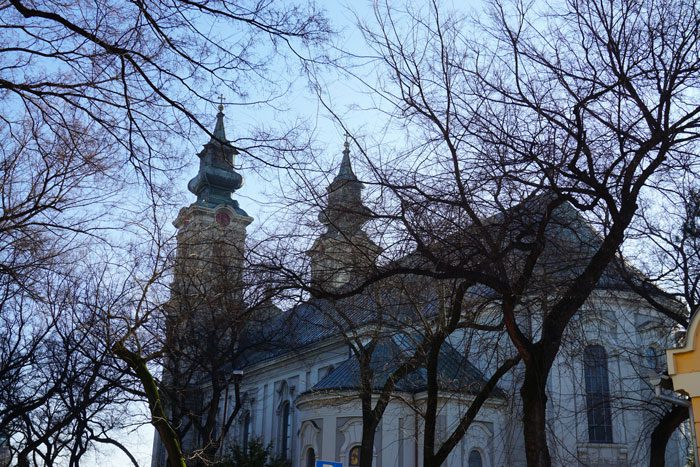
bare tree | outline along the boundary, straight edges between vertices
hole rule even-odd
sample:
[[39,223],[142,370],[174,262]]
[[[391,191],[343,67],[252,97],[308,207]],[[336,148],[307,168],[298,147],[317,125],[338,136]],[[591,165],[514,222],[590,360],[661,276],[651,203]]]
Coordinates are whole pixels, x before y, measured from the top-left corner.
[[125,395],[122,388],[131,384],[123,366],[116,361],[102,339],[103,322],[87,304],[91,299],[90,288],[78,279],[85,271],[72,270],[70,274],[44,273],[41,282],[44,287],[40,296],[31,296],[7,285],[4,289],[0,370],[3,382],[0,393],[0,415],[3,426],[10,437],[9,447],[18,466],[41,465],[62,461],[70,465],[78,465],[85,454],[97,443],[108,443],[130,454],[113,436],[117,429],[126,427],[129,423],[120,421],[128,412],[127,403],[132,399]]
[[[68,5],[19,0],[0,5],[1,38],[0,135],[3,139],[0,232],[0,285],[3,289],[2,312],[2,427],[8,427],[13,449],[23,465],[30,461],[50,463],[64,455],[75,465],[90,447],[103,442],[129,451],[109,434],[114,426],[105,414],[129,399],[159,403],[152,366],[164,354],[149,334],[163,323],[163,281],[170,269],[166,237],[158,220],[174,169],[183,165],[180,152],[173,150],[192,130],[210,132],[199,120],[201,104],[213,101],[215,92],[225,92],[230,100],[243,104],[276,106],[297,75],[276,72],[285,65],[302,69],[307,61],[324,59],[321,47],[331,31],[325,18],[313,5],[277,7],[269,3],[247,2],[104,3],[79,0]],[[264,136],[250,135],[245,145],[259,147],[256,156],[262,161],[264,148],[281,146],[292,151],[289,128],[278,137],[267,128]],[[130,234],[140,235],[146,222],[155,238],[152,249],[140,250],[127,241]],[[134,269],[116,267],[117,258],[135,263]],[[151,261],[129,253],[152,255]],[[156,409],[154,421],[165,420]]]
[[[449,277],[470,280],[493,289],[499,296],[505,328],[525,367],[520,391],[528,466],[552,465],[546,438],[547,381],[569,323],[615,263],[643,199],[661,175],[695,151],[700,117],[698,100],[698,6],[692,2],[571,2],[525,6],[493,1],[490,18],[474,33],[458,15],[437,5],[400,12],[387,5],[376,5],[376,25],[363,28],[384,72],[371,90],[383,99],[381,108],[410,133],[411,148],[392,155],[368,154],[366,158],[387,202],[379,218],[393,222],[430,268]],[[524,315],[537,316],[537,324],[529,327],[518,318]]]
[[[631,288],[652,307],[678,324],[678,332],[687,328],[698,307],[698,232],[697,228],[698,202],[695,171],[685,172],[684,167],[694,167],[694,163],[690,162],[671,171],[656,185],[658,191],[653,195],[664,201],[655,205],[643,203],[639,217],[630,230],[633,248],[646,248],[646,260],[639,263],[636,268],[624,263],[619,264],[621,273]],[[670,439],[679,426],[688,419],[688,408],[681,404],[668,408],[658,416],[658,423],[653,428],[649,442],[650,456],[650,465],[665,466],[665,452]],[[663,389],[672,389],[669,379],[663,383]],[[665,213],[661,216],[653,214],[660,209]],[[661,366],[656,370],[664,372],[665,368]]]
[[305,60],[322,60],[322,51],[317,47],[327,39],[330,29],[326,19],[312,4],[278,7],[266,2],[215,2],[179,1],[172,3],[134,3],[117,1],[104,4],[87,0],[77,0],[69,5],[13,0],[0,8],[4,47],[0,50],[1,82],[4,125],[14,126],[26,111],[34,113],[57,132],[71,124],[71,119],[98,125],[107,139],[119,146],[119,161],[131,163],[139,174],[154,184],[160,170],[181,164],[165,142],[179,136],[188,136],[191,123],[200,131],[209,131],[199,120],[197,108],[203,101],[216,102],[215,93],[226,92],[232,101],[274,102],[289,86],[295,75],[274,71],[292,59],[302,70]]
[[[307,230],[295,220],[293,233],[265,233],[266,240],[257,247],[249,267],[272,271],[278,280],[276,298],[289,305],[288,320],[299,324],[289,330],[291,347],[295,341],[295,333],[304,333],[307,326],[326,336],[341,337],[350,350],[352,358],[343,364],[344,372],[351,374],[351,387],[321,386],[320,391],[337,391],[339,401],[359,401],[363,423],[359,457],[361,465],[370,466],[373,460],[375,434],[389,405],[396,401],[409,405],[423,419],[424,460],[425,465],[436,465],[444,461],[462,439],[485,401],[497,392],[497,383],[520,359],[511,355],[503,357],[488,379],[466,361],[455,362],[455,352],[447,342],[456,332],[483,331],[502,331],[504,323],[486,324],[478,322],[478,312],[492,301],[487,298],[480,300],[466,299],[467,292],[478,283],[475,278],[483,276],[479,263],[473,265],[472,276],[460,277],[425,260],[412,244],[396,242],[397,250],[383,253],[384,259],[394,254],[392,263],[382,264],[376,260],[380,250],[361,227],[368,221],[381,225],[380,229],[390,230],[393,222],[400,222],[401,214],[380,214],[367,208],[361,198],[362,185],[352,170],[347,143],[341,166],[327,190],[327,199],[313,188],[324,184],[311,179],[306,171],[297,172],[300,191],[291,204],[298,210],[317,212],[324,229],[321,233],[312,227]],[[450,391],[472,395],[474,400],[465,408],[460,421],[439,445],[436,427],[441,402],[448,399]],[[401,392],[424,391],[428,393],[424,407],[402,399]],[[464,368],[455,374],[445,374],[445,359],[450,365]],[[475,255],[467,241],[463,246],[465,257]],[[460,237],[457,230],[442,230],[441,235]],[[442,246],[432,242],[430,247],[440,250]],[[393,234],[387,234],[382,240],[391,239]],[[298,259],[309,256],[310,262]]]
[[280,346],[279,329],[268,325],[274,309],[270,302],[270,280],[256,275],[255,271],[244,271],[245,249],[239,238],[223,235],[223,229],[217,224],[191,230],[184,229],[179,217],[178,224],[181,228],[176,249],[171,238],[155,236],[144,244],[147,250],[135,247],[129,253],[142,259],[120,263],[134,265],[116,276],[124,278],[113,292],[93,302],[103,320],[105,345],[127,366],[134,384],[120,386],[137,400],[148,402],[149,421],[156,429],[155,463],[173,466],[210,465],[222,458],[225,441],[230,438],[232,426],[245,402],[240,392],[241,368],[252,353],[274,350]]
[[20,126],[3,128],[3,138],[0,231],[0,285],[1,289],[0,352],[0,422],[9,438],[9,446],[19,465],[51,463],[63,458],[72,465],[79,462],[92,442],[114,442],[106,433],[119,426],[108,418],[123,400],[115,383],[123,372],[104,347],[98,345],[97,321],[84,304],[85,287],[77,278],[87,270],[77,265],[76,258],[85,253],[91,238],[101,227],[87,210],[92,203],[108,200],[112,192],[98,188],[113,167],[102,151],[111,148],[100,135],[66,115],[67,126],[60,131],[54,131],[30,113]]

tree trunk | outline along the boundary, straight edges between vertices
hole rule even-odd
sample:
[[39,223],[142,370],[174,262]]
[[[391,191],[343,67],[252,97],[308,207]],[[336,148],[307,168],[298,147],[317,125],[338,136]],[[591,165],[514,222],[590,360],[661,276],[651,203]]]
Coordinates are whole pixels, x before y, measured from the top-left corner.
[[[363,383],[363,389],[360,396],[361,400],[363,420],[362,427],[362,440],[360,448],[360,467],[372,467],[373,457],[373,450],[375,434],[378,423],[378,419],[375,413],[372,409],[372,390],[370,382],[371,378],[364,374]],[[368,364],[369,358],[362,363]]]
[[439,466],[434,457],[437,430],[436,429],[438,413],[438,386],[437,375],[439,355],[439,351],[443,341],[442,339],[433,343],[427,357],[426,368],[427,391],[426,408],[424,415],[424,446],[423,465],[426,467]]
[[665,467],[665,454],[668,441],[675,430],[679,427],[681,423],[688,419],[689,415],[688,408],[681,406],[674,406],[669,412],[664,415],[654,429],[650,438],[650,467]]
[[135,373],[142,385],[148,401],[152,424],[156,429],[165,448],[168,458],[168,465],[171,467],[186,467],[186,461],[181,446],[179,437],[168,421],[167,415],[165,411],[156,382],[152,375],[148,369],[146,361],[139,355],[127,349],[123,343],[119,342],[113,346],[113,351],[116,356],[126,362],[127,364]]
[[[217,416],[219,409],[222,388],[216,384],[213,384],[211,390],[211,398],[208,404],[208,409],[206,412],[203,426],[197,426],[197,431],[202,431],[198,434],[202,437],[201,451],[199,455],[201,458],[199,465],[209,465],[214,463],[221,445],[221,437],[224,429],[222,425],[219,433],[217,433]],[[215,376],[211,378],[214,380]]]
[[551,467],[551,460],[546,435],[546,406],[547,402],[546,387],[548,372],[542,365],[542,358],[536,358],[526,367],[524,380],[520,390],[523,404],[523,423],[526,458],[528,467]]
[[362,442],[360,448],[360,467],[372,467],[374,439],[377,425],[376,423],[363,423],[362,436]]
[[446,461],[449,454],[463,438],[469,428],[479,412],[482,406],[490,396],[500,379],[504,375],[514,366],[520,361],[520,356],[505,361],[491,377],[486,384],[475,397],[471,403],[467,411],[461,418],[457,427],[439,449],[433,457],[432,461],[434,465],[441,465]]

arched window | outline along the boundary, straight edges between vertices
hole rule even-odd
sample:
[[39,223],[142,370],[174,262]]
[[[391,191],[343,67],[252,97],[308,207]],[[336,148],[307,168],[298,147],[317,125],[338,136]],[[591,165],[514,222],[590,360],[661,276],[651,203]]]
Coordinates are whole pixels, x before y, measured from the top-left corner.
[[608,373],[607,355],[604,348],[599,345],[588,345],[584,351],[584,371],[589,440],[592,443],[613,443]]
[[307,451],[306,460],[306,467],[315,467],[316,459],[316,457],[315,452],[313,448],[309,448]]
[[282,406],[280,422],[281,434],[281,447],[280,454],[283,460],[287,460],[290,459],[291,437],[292,432],[291,425],[291,410],[289,401],[285,401]]
[[468,467],[482,467],[483,465],[481,454],[478,450],[474,449],[470,451],[468,458]]
[[243,425],[242,444],[244,453],[248,453],[248,445],[250,436],[251,426],[251,415],[249,411],[247,411],[244,416],[243,421]]
[[355,446],[350,449],[349,456],[349,460],[348,465],[352,467],[359,466],[360,464],[360,446]]

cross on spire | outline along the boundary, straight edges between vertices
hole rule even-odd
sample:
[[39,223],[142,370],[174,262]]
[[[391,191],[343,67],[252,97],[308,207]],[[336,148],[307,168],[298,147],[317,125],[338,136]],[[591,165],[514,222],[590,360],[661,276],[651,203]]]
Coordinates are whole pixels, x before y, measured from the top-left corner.
[[219,105],[218,108],[219,112],[223,112],[224,106],[223,104],[224,100],[224,96],[221,92],[218,97],[219,101]]

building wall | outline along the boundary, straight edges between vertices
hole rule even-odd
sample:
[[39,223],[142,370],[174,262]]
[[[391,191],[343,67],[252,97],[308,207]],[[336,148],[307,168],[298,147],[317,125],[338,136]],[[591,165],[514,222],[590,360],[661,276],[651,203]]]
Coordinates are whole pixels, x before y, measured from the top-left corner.
[[[550,400],[548,408],[551,454],[555,465],[624,466],[645,465],[648,454],[647,441],[654,422],[650,410],[665,411],[662,401],[655,400],[647,382],[650,370],[646,365],[645,348],[652,347],[662,349],[669,345],[670,324],[640,302],[602,291],[572,322],[552,371],[548,386]],[[359,442],[361,434],[361,412],[358,400],[344,400],[345,393],[311,396],[303,394],[324,376],[330,365],[337,365],[349,357],[347,348],[340,340],[305,352],[247,369],[242,388],[253,417],[252,435],[278,447],[280,442],[279,407],[283,400],[289,400],[293,406],[291,457],[294,466],[302,466],[309,448],[313,448],[318,459],[346,462],[349,449]],[[470,449],[480,450],[485,466],[525,466],[518,392],[522,368],[518,367],[500,383],[508,397],[505,401],[488,403],[446,463],[449,467],[466,466]],[[422,422],[405,403],[395,399],[387,408],[375,440],[375,466],[380,467],[401,467],[418,466],[422,457]],[[582,349],[591,344],[600,344],[607,350],[613,442],[608,444],[589,442]],[[468,354],[469,359],[484,371],[494,367],[494,363],[515,354],[509,339],[488,334],[463,333],[452,337],[451,344]],[[447,398],[442,402],[438,422],[438,437],[443,436],[454,427],[470,401]],[[667,466],[684,466],[682,439],[673,439]],[[233,430],[231,444],[240,440],[242,430]],[[414,397],[413,403],[420,404],[421,394],[403,397]],[[658,371],[662,371],[663,359],[660,355]],[[537,320],[533,320],[532,329],[537,332]]]
[[[313,448],[317,458],[342,462],[347,466],[349,450],[360,443],[362,428],[361,408],[359,401],[346,393],[314,395],[302,394],[322,378],[330,365],[336,366],[349,357],[347,347],[341,343],[319,349],[315,349],[294,358],[269,363],[248,369],[241,389],[246,402],[240,418],[248,411],[253,415],[251,436],[262,440],[265,445],[272,444],[275,453],[279,455],[281,427],[279,405],[286,400],[292,401],[292,441],[291,458],[293,466],[303,466],[309,448]],[[422,457],[422,422],[410,406],[398,399],[392,401],[386,410],[375,438],[375,466],[380,467],[407,467],[420,465]],[[504,445],[496,440],[506,424],[503,418],[505,401],[498,401],[497,405],[487,404],[464,439],[449,457],[447,466],[466,466],[466,455],[475,447],[483,456],[485,466],[507,465]],[[438,430],[442,435],[454,428],[467,407],[469,400],[443,400],[438,418]],[[231,434],[228,446],[242,442],[243,428],[239,423]],[[417,394],[412,403],[419,405],[425,395]],[[401,398],[414,398],[405,393]]]

